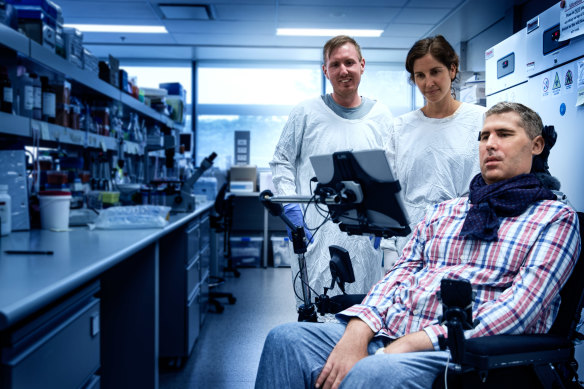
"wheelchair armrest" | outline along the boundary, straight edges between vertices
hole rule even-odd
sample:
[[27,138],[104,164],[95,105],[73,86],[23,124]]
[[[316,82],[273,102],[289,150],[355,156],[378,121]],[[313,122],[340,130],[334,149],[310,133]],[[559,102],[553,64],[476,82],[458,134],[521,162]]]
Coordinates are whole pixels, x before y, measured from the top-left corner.
[[356,304],[360,304],[363,300],[367,294],[342,294],[334,296],[330,297],[326,296],[321,296],[317,298],[317,302],[318,312],[322,314],[329,313],[335,314],[340,312]]
[[465,343],[465,351],[462,364],[465,370],[469,368],[478,371],[486,371],[494,368],[525,365],[564,361],[569,361],[573,356],[573,344],[567,337],[547,334],[529,334],[525,335],[498,335],[467,339]]
[[471,338],[466,340],[466,352],[478,355],[498,355],[523,352],[530,352],[570,347],[574,346],[568,338],[562,336],[545,334],[526,334],[524,335],[504,335],[488,336],[476,338]]

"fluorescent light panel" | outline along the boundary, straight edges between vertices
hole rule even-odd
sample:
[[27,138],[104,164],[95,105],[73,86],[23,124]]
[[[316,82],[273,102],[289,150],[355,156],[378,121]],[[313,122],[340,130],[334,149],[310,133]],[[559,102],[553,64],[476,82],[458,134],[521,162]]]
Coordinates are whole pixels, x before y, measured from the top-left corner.
[[330,29],[308,28],[277,28],[277,35],[286,36],[328,36],[347,35],[355,37],[380,37],[384,30],[349,29]]
[[75,28],[83,32],[101,32],[124,33],[169,33],[164,26],[155,26],[133,25],[110,25],[88,24],[65,24],[65,27],[70,27]]

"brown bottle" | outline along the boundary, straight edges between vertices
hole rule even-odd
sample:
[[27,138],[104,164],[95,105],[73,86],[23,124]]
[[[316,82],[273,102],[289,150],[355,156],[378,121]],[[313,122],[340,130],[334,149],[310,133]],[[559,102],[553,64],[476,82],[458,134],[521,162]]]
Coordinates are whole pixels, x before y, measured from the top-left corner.
[[8,113],[12,113],[13,103],[13,90],[12,85],[6,69],[3,65],[0,69],[0,111]]

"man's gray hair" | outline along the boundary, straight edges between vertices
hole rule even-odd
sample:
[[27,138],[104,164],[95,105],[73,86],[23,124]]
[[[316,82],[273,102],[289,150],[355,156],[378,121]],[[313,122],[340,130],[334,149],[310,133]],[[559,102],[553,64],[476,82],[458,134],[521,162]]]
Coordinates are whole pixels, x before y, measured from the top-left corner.
[[485,117],[497,114],[502,114],[508,112],[516,112],[520,117],[520,125],[525,131],[532,141],[536,136],[542,135],[543,125],[541,117],[534,111],[523,104],[512,102],[499,102],[492,107],[485,113]]

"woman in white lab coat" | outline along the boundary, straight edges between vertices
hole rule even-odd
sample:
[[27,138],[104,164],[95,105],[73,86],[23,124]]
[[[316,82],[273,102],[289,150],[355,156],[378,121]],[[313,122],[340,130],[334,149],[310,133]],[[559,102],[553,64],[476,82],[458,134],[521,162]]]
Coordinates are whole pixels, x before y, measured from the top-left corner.
[[[456,101],[452,85],[459,72],[459,58],[455,51],[445,38],[439,35],[420,40],[414,44],[407,55],[405,67],[410,76],[410,80],[414,82],[426,101],[422,108],[397,117],[394,121],[393,131],[385,145],[391,166],[401,184],[404,203],[412,229],[423,218],[427,206],[452,198],[467,194],[470,181],[479,172],[478,149],[478,134],[483,124],[485,107]],[[381,245],[384,250],[384,266],[386,270],[392,266],[410,237],[384,240]]]

